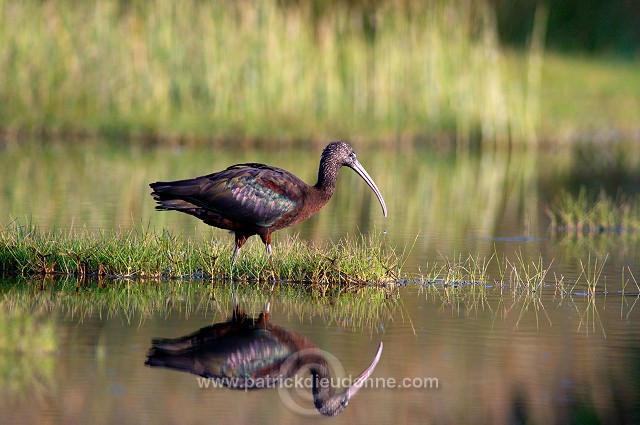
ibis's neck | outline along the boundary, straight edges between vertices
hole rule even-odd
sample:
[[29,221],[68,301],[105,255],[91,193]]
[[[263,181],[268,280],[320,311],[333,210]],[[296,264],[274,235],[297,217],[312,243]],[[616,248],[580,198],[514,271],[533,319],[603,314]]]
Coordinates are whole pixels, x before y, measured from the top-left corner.
[[331,376],[326,365],[314,365],[312,372],[312,393],[315,407],[322,415],[329,416],[334,416],[340,413],[344,410],[345,406],[342,402],[344,396],[340,394],[336,394],[332,384]]
[[336,162],[328,158],[323,155],[320,164],[318,172],[318,180],[314,187],[321,192],[325,196],[327,200],[331,197],[335,189],[337,181],[337,177],[340,166],[336,164]]
[[286,377],[292,377],[306,366],[312,377],[312,393],[315,406],[320,413],[327,416],[333,416],[344,410],[345,406],[342,402],[344,395],[336,394],[334,390],[328,363],[326,359],[318,348],[304,340],[304,348],[302,347],[291,355],[281,366],[280,373]]

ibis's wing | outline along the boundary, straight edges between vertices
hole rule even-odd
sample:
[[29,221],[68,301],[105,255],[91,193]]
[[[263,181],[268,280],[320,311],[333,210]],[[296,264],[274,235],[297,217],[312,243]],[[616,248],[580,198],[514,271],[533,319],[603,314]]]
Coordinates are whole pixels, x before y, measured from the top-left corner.
[[281,169],[260,164],[239,164],[217,173],[202,178],[200,195],[190,201],[202,208],[212,210],[231,219],[255,224],[265,227],[271,226],[276,220],[297,208],[303,200],[302,181],[290,173]]

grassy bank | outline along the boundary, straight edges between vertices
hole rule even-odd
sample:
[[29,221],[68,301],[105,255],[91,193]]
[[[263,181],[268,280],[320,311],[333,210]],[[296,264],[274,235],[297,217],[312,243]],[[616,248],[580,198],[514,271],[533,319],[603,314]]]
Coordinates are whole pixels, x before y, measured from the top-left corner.
[[[94,318],[120,318],[130,323],[156,318],[185,317],[202,314],[226,317],[236,305],[255,315],[269,302],[277,304],[277,310],[286,316],[323,320],[350,329],[376,332],[405,311],[405,304],[417,295],[442,306],[443,311],[450,311],[455,314],[476,316],[479,311],[493,311],[497,317],[514,320],[515,327],[526,317],[535,316],[535,323],[550,321],[547,309],[567,302],[582,319],[596,310],[595,299],[606,302],[612,281],[602,273],[607,259],[591,258],[580,262],[581,272],[574,278],[568,279],[551,271],[551,265],[540,257],[535,261],[527,262],[520,253],[513,258],[493,256],[445,258],[440,262],[429,265],[422,274],[395,280],[397,285],[371,286],[352,286],[347,290],[338,286],[271,284],[260,282],[240,282],[234,285],[199,279],[175,279],[122,277],[110,278],[63,275],[46,275],[13,277],[5,280],[0,287],[0,322],[10,331],[1,343],[13,347],[19,352],[21,345],[11,342],[13,328],[20,326],[34,337],[50,338],[52,332],[45,326],[56,313],[79,320]],[[640,294],[640,286],[631,268],[622,269],[620,291],[613,299],[620,299],[621,314],[630,315]],[[403,300],[401,286],[409,286],[410,300]],[[486,270],[496,265],[499,273],[492,275]],[[49,350],[52,345],[42,344],[43,350]],[[584,305],[584,312],[577,304]]]
[[393,250],[386,246],[381,236],[363,236],[356,240],[348,239],[329,245],[307,244],[294,237],[276,245],[271,258],[267,258],[261,243],[248,243],[235,265],[231,264],[232,239],[214,239],[197,242],[171,234],[167,231],[157,232],[142,228],[114,231],[97,235],[87,230],[73,231],[42,231],[34,226],[13,225],[0,230],[0,269],[22,275],[73,275],[81,277],[167,279],[231,279],[258,282],[299,282],[317,285],[338,284],[343,287],[386,283],[395,279],[400,271],[400,260]]
[[150,282],[176,281],[175,289],[191,291],[192,281],[208,282],[231,281],[270,288],[294,286],[310,287],[315,295],[326,296],[375,284],[385,287],[389,284],[414,284],[426,287],[442,288],[446,291],[467,287],[477,287],[484,291],[488,287],[510,288],[514,293],[540,293],[546,286],[569,296],[578,287],[595,296],[605,260],[590,257],[582,266],[582,273],[569,284],[561,275],[550,278],[551,264],[540,257],[536,260],[527,260],[521,252],[515,252],[513,256],[458,256],[427,264],[419,273],[410,275],[402,272],[403,257],[387,246],[381,234],[344,239],[336,244],[317,245],[303,242],[293,237],[275,245],[271,259],[267,258],[261,243],[247,244],[235,266],[230,264],[231,248],[227,241],[209,240],[198,242],[174,236],[165,231],[158,233],[142,228],[96,235],[87,231],[40,231],[37,227],[13,225],[0,231],[0,271],[8,275],[17,275],[46,287],[47,280],[59,276],[76,279],[74,288],[94,286],[100,290],[107,282],[125,281],[125,287],[116,284],[113,296],[119,298],[122,294],[126,303],[131,302],[131,281]]
[[508,58],[498,44],[493,12],[487,4],[459,1],[449,2],[387,1],[374,8],[340,2],[318,13],[311,4],[284,4],[274,1],[228,3],[221,1],[153,1],[131,4],[107,0],[86,2],[56,1],[0,1],[0,97],[7,100],[0,107],[0,125],[7,134],[84,134],[173,139],[236,139],[325,140],[338,137],[404,141],[439,133],[464,142],[481,139],[488,143],[526,142],[534,140],[537,122],[537,101],[541,61],[539,36],[529,55]]

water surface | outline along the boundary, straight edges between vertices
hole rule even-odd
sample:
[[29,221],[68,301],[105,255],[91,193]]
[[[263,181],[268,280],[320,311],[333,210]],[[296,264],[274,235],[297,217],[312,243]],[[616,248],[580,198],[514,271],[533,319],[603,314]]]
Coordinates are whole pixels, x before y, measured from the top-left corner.
[[[341,170],[336,195],[318,215],[299,226],[276,234],[275,243],[296,232],[305,241],[334,241],[363,233],[384,231],[386,242],[406,258],[403,270],[411,280],[403,287],[382,289],[387,301],[356,308],[343,305],[339,299],[313,300],[273,294],[268,287],[238,298],[241,306],[257,317],[266,298],[271,300],[272,322],[301,334],[340,361],[346,374],[355,376],[368,365],[380,341],[385,347],[373,377],[410,381],[409,388],[365,388],[352,399],[345,412],[331,421],[354,423],[494,423],[639,422],[640,326],[636,280],[640,280],[639,235],[600,234],[583,237],[552,232],[545,211],[561,190],[635,194],[640,189],[640,150],[612,146],[599,150],[583,148],[565,152],[512,153],[444,153],[425,149],[409,152],[377,151],[356,145],[359,160],[375,180],[389,207],[389,219],[384,219],[373,193],[350,169]],[[7,331],[0,337],[1,423],[291,423],[317,421],[308,391],[295,394],[306,415],[288,405],[277,390],[249,391],[199,388],[195,375],[144,366],[152,338],[176,338],[227,319],[233,310],[233,302],[204,296],[168,294],[166,307],[135,308],[139,297],[112,309],[85,307],[107,296],[100,290],[74,296],[74,291],[56,292],[54,283],[32,282],[24,295],[7,276],[1,280],[0,325]],[[221,149],[130,147],[89,142],[75,145],[13,145],[0,148],[0,208],[3,224],[32,222],[42,228],[110,230],[121,227],[165,228],[185,238],[226,238],[232,246],[232,236],[184,214],[154,211],[148,182],[186,178],[213,172],[235,163],[259,161],[289,169],[307,182],[314,183],[321,147],[277,153]],[[421,281],[433,264],[450,264],[469,258],[501,258],[530,268],[540,260],[548,273],[534,292],[500,281],[500,263],[490,260],[485,283],[448,286]],[[602,272],[592,295],[584,271],[596,268]],[[124,292],[140,282],[114,282]],[[416,387],[418,382],[437,382],[437,388]],[[381,288],[367,295],[379,301]],[[194,280],[194,289],[208,284]]]
[[[372,377],[371,386],[358,392],[342,414],[331,420],[335,423],[477,423],[498,423],[637,422],[640,418],[637,400],[639,392],[640,309],[637,296],[562,297],[551,288],[538,295],[516,295],[496,289],[475,291],[465,288],[424,287],[415,285],[391,289],[388,299],[377,315],[333,311],[339,308],[327,302],[319,304],[270,296],[266,290],[260,294],[271,302],[271,322],[300,334],[334,357],[344,379],[353,379],[369,364],[380,341],[384,343],[383,355]],[[2,423],[208,423],[227,422],[276,424],[318,421],[308,388],[294,389],[290,400],[276,389],[241,391],[224,388],[201,388],[195,375],[144,365],[153,338],[176,338],[230,318],[233,306],[230,300],[147,314],[135,314],[71,311],[68,303],[53,301],[38,325],[25,325],[25,336],[35,342],[53,339],[54,350],[36,354],[38,347],[3,346],[3,395],[0,407]],[[257,316],[261,311],[255,293],[238,297],[249,315]],[[4,328],[12,323],[11,314],[3,311]]]

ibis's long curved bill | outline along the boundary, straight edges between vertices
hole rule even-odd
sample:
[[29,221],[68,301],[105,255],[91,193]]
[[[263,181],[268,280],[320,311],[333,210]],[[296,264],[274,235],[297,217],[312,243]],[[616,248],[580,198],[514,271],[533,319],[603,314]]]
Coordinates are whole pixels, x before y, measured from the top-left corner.
[[378,349],[374,358],[370,365],[364,370],[347,390],[345,394],[345,400],[349,400],[355,393],[359,391],[373,372],[377,364],[380,359],[383,348],[383,344],[384,343],[380,342]]
[[355,160],[353,164],[349,166],[366,182],[373,191],[378,199],[381,205],[383,212],[384,216],[387,217],[387,210],[385,202],[378,188],[373,180],[369,175],[361,164],[356,160]]

